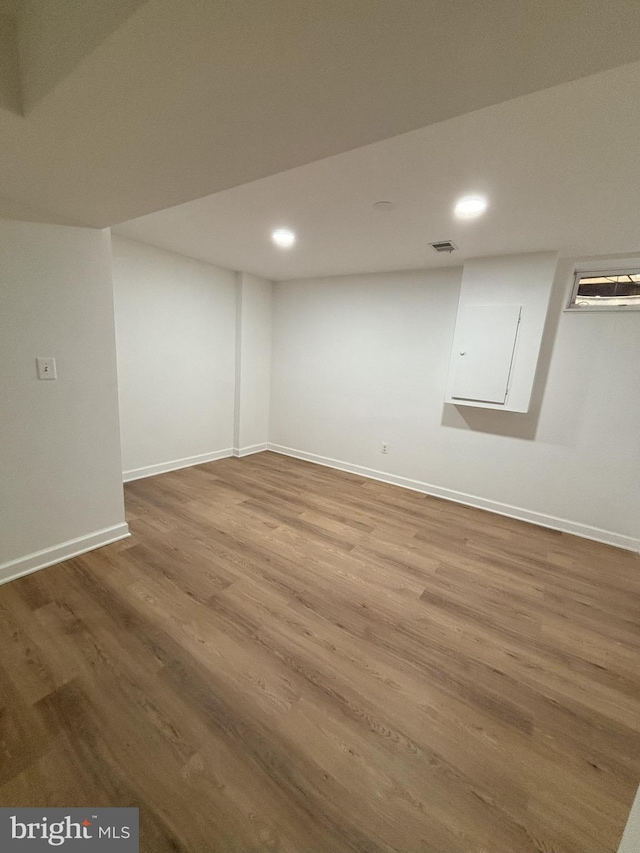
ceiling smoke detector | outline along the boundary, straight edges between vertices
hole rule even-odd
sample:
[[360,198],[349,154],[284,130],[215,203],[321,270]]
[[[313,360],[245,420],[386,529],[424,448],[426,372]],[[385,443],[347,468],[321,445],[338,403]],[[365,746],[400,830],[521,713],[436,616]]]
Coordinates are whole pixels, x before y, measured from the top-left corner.
[[436,252],[443,253],[450,253],[459,248],[451,241],[437,241],[429,244]]

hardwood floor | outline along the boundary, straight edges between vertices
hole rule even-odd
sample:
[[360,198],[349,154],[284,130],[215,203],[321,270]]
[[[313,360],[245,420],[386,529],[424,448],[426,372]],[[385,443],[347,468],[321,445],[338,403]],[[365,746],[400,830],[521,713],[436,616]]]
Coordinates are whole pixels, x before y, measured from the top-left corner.
[[241,459],[228,459],[132,483],[125,488],[132,538],[0,587],[0,806],[140,806],[143,851],[336,853],[384,851],[458,853],[600,853],[615,852],[640,776],[640,557],[627,552],[270,453]]

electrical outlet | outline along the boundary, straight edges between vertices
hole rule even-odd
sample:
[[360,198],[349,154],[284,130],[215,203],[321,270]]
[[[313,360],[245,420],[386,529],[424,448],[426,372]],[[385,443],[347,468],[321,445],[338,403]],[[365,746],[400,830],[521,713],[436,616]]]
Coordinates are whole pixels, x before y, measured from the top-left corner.
[[389,451],[389,446],[388,442],[382,442],[380,446],[380,452],[383,454],[387,454]]

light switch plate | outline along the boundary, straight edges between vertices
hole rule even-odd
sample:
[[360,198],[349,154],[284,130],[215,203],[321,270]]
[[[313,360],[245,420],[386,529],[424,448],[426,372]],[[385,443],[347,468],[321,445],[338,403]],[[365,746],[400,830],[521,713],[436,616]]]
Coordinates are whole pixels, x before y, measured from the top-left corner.
[[56,360],[52,357],[45,358],[36,358],[38,379],[43,380],[53,380],[57,379]]

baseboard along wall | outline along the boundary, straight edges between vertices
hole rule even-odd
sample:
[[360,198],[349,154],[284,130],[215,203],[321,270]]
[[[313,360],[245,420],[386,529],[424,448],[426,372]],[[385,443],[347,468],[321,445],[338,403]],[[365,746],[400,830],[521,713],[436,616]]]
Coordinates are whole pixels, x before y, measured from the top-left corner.
[[[229,457],[243,457],[267,450],[327,467],[355,474],[370,479],[387,483],[523,521],[636,552],[640,552],[640,540],[625,535],[564,519],[441,487],[296,449],[276,444],[266,443],[239,448],[231,448],[131,470],[123,472],[124,483]],[[124,523],[94,532],[0,565],[0,585],[10,581],[124,538],[130,535],[128,525]]]
[[285,446],[269,443],[263,443],[240,448],[232,448],[127,471],[123,475],[124,482],[130,481],[233,456],[239,458],[268,450],[277,453],[405,488],[534,524],[636,552],[640,552],[640,540],[621,534],[581,523],[437,486],[413,479],[400,476]]
[[240,448],[233,448],[233,456],[238,457],[242,457],[250,455],[268,450],[268,446],[267,443],[262,443]]
[[273,452],[387,483],[523,521],[636,552],[640,552],[640,540],[621,534],[572,521],[460,492],[338,460],[283,446],[269,443],[267,449]]
[[8,562],[0,564],[0,584],[6,583],[71,558],[103,546],[120,540],[129,536],[129,529],[127,523],[121,523],[56,545]]
[[161,463],[123,471],[123,482],[128,482],[184,468],[202,464],[233,456],[239,458],[268,450],[268,444],[262,443],[240,448],[235,447]]
[[128,482],[176,470],[226,458],[236,455],[233,448],[225,449],[169,461],[139,468],[127,470],[123,471],[123,482]]

